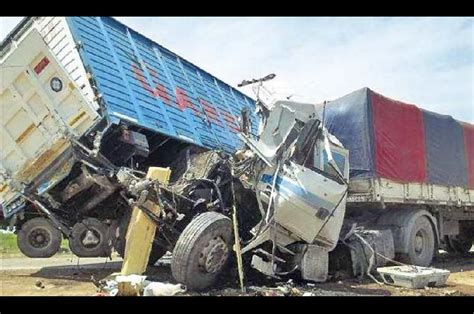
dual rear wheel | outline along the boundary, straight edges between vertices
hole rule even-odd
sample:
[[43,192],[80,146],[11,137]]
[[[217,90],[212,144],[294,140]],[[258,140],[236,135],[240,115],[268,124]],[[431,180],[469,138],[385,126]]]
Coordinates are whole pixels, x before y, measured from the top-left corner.
[[[47,258],[56,254],[60,249],[62,238],[61,232],[50,220],[43,217],[39,217],[28,220],[24,223],[17,236],[17,244],[21,252],[28,257],[35,258]],[[109,236],[108,237],[109,226],[95,218],[88,218],[73,226],[69,242],[70,249],[76,256],[83,257],[105,257],[110,255]]]
[[108,233],[109,226],[97,219],[93,218],[87,218],[73,226],[71,236],[69,239],[69,246],[71,251],[78,257],[106,257],[110,256],[111,251],[110,249]]
[[[437,243],[434,229],[429,219],[425,216],[419,216],[410,230],[408,253],[399,255],[399,260],[405,263],[421,266],[429,266],[431,263],[437,249]],[[450,255],[464,255],[470,252],[474,241],[473,237],[467,232],[462,230],[462,232],[458,235],[445,236],[444,241],[444,248]]]

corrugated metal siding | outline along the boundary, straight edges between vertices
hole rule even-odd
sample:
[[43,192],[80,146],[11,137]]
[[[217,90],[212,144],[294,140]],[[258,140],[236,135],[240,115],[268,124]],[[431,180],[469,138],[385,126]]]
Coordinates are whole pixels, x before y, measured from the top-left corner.
[[[233,151],[242,145],[236,134],[239,128],[237,120],[243,107],[248,107],[252,114],[254,110],[254,101],[201,69],[115,20],[108,17],[68,17],[67,20],[75,40],[83,43],[80,51],[83,61],[93,75],[108,111],[109,115],[128,120],[140,126],[177,138],[183,139],[208,148],[219,148],[228,151]],[[252,115],[252,132],[256,134],[257,118]]]

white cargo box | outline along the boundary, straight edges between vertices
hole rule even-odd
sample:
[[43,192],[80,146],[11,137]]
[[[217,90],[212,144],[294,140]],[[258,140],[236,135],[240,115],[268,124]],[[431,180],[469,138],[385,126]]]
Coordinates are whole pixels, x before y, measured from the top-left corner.
[[33,28],[24,35],[21,41],[15,44],[12,49],[1,57],[0,111],[0,131],[1,135],[0,150],[0,170],[3,174],[0,178],[0,202],[9,201],[15,196],[15,192],[11,190],[5,176],[19,183],[28,184],[33,180],[64,152],[70,147],[69,141],[64,137],[67,133],[79,138],[98,121],[99,116],[75,82],[53,54],[37,29]]

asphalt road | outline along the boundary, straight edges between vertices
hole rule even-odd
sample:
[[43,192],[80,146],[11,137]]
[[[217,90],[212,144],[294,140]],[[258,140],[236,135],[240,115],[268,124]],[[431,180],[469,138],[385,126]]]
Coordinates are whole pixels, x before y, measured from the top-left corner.
[[[0,258],[0,296],[93,296],[98,290],[92,282],[106,278],[121,270],[122,258],[116,257],[111,260],[104,258],[80,258],[70,255],[60,255],[47,259],[34,259],[22,257]],[[355,278],[338,279],[323,283],[292,283],[273,281],[255,282],[247,281],[247,292],[243,295],[260,296],[303,295],[322,296],[352,296],[356,295],[403,296],[440,296],[463,295],[474,296],[474,250],[470,255],[463,257],[453,257],[444,253],[437,257],[432,267],[449,269],[451,274],[445,287],[420,289],[416,290],[385,285],[381,286],[366,278],[362,280]],[[165,256],[155,267],[149,267],[147,274],[149,281],[174,282],[171,273],[169,262],[169,256]],[[242,295],[236,283],[228,283],[218,288],[199,293],[191,292],[185,293],[189,295]]]
[[58,257],[54,257],[42,259],[22,257],[8,258],[4,258],[0,259],[0,271],[29,270],[36,270],[48,267],[60,267],[64,269],[68,268],[72,269],[78,267],[88,269],[120,269],[122,263],[122,259],[117,257],[111,260],[107,258],[79,258],[75,256],[60,256]]

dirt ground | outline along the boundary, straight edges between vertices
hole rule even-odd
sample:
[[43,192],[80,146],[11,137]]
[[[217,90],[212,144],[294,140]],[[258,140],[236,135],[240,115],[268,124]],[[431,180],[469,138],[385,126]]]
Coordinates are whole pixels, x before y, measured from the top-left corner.
[[[315,284],[311,283],[286,282],[254,280],[248,282],[246,294],[242,294],[235,284],[225,284],[221,288],[199,293],[189,292],[184,295],[215,295],[234,296],[238,295],[261,296],[349,296],[360,295],[393,296],[474,296],[474,250],[468,256],[454,258],[445,254],[439,254],[432,267],[447,269],[451,271],[446,287],[440,288],[428,288],[414,290],[385,285],[381,286],[369,279],[360,280],[353,278],[339,280],[333,279],[328,282]],[[103,279],[120,270],[121,260],[116,258],[111,261],[103,258],[85,259],[80,259],[70,256],[61,256],[48,259],[4,258],[0,261],[0,296],[92,296],[96,294],[97,289],[93,282]],[[148,279],[166,282],[173,282],[168,261],[165,257],[157,265],[148,269]]]

